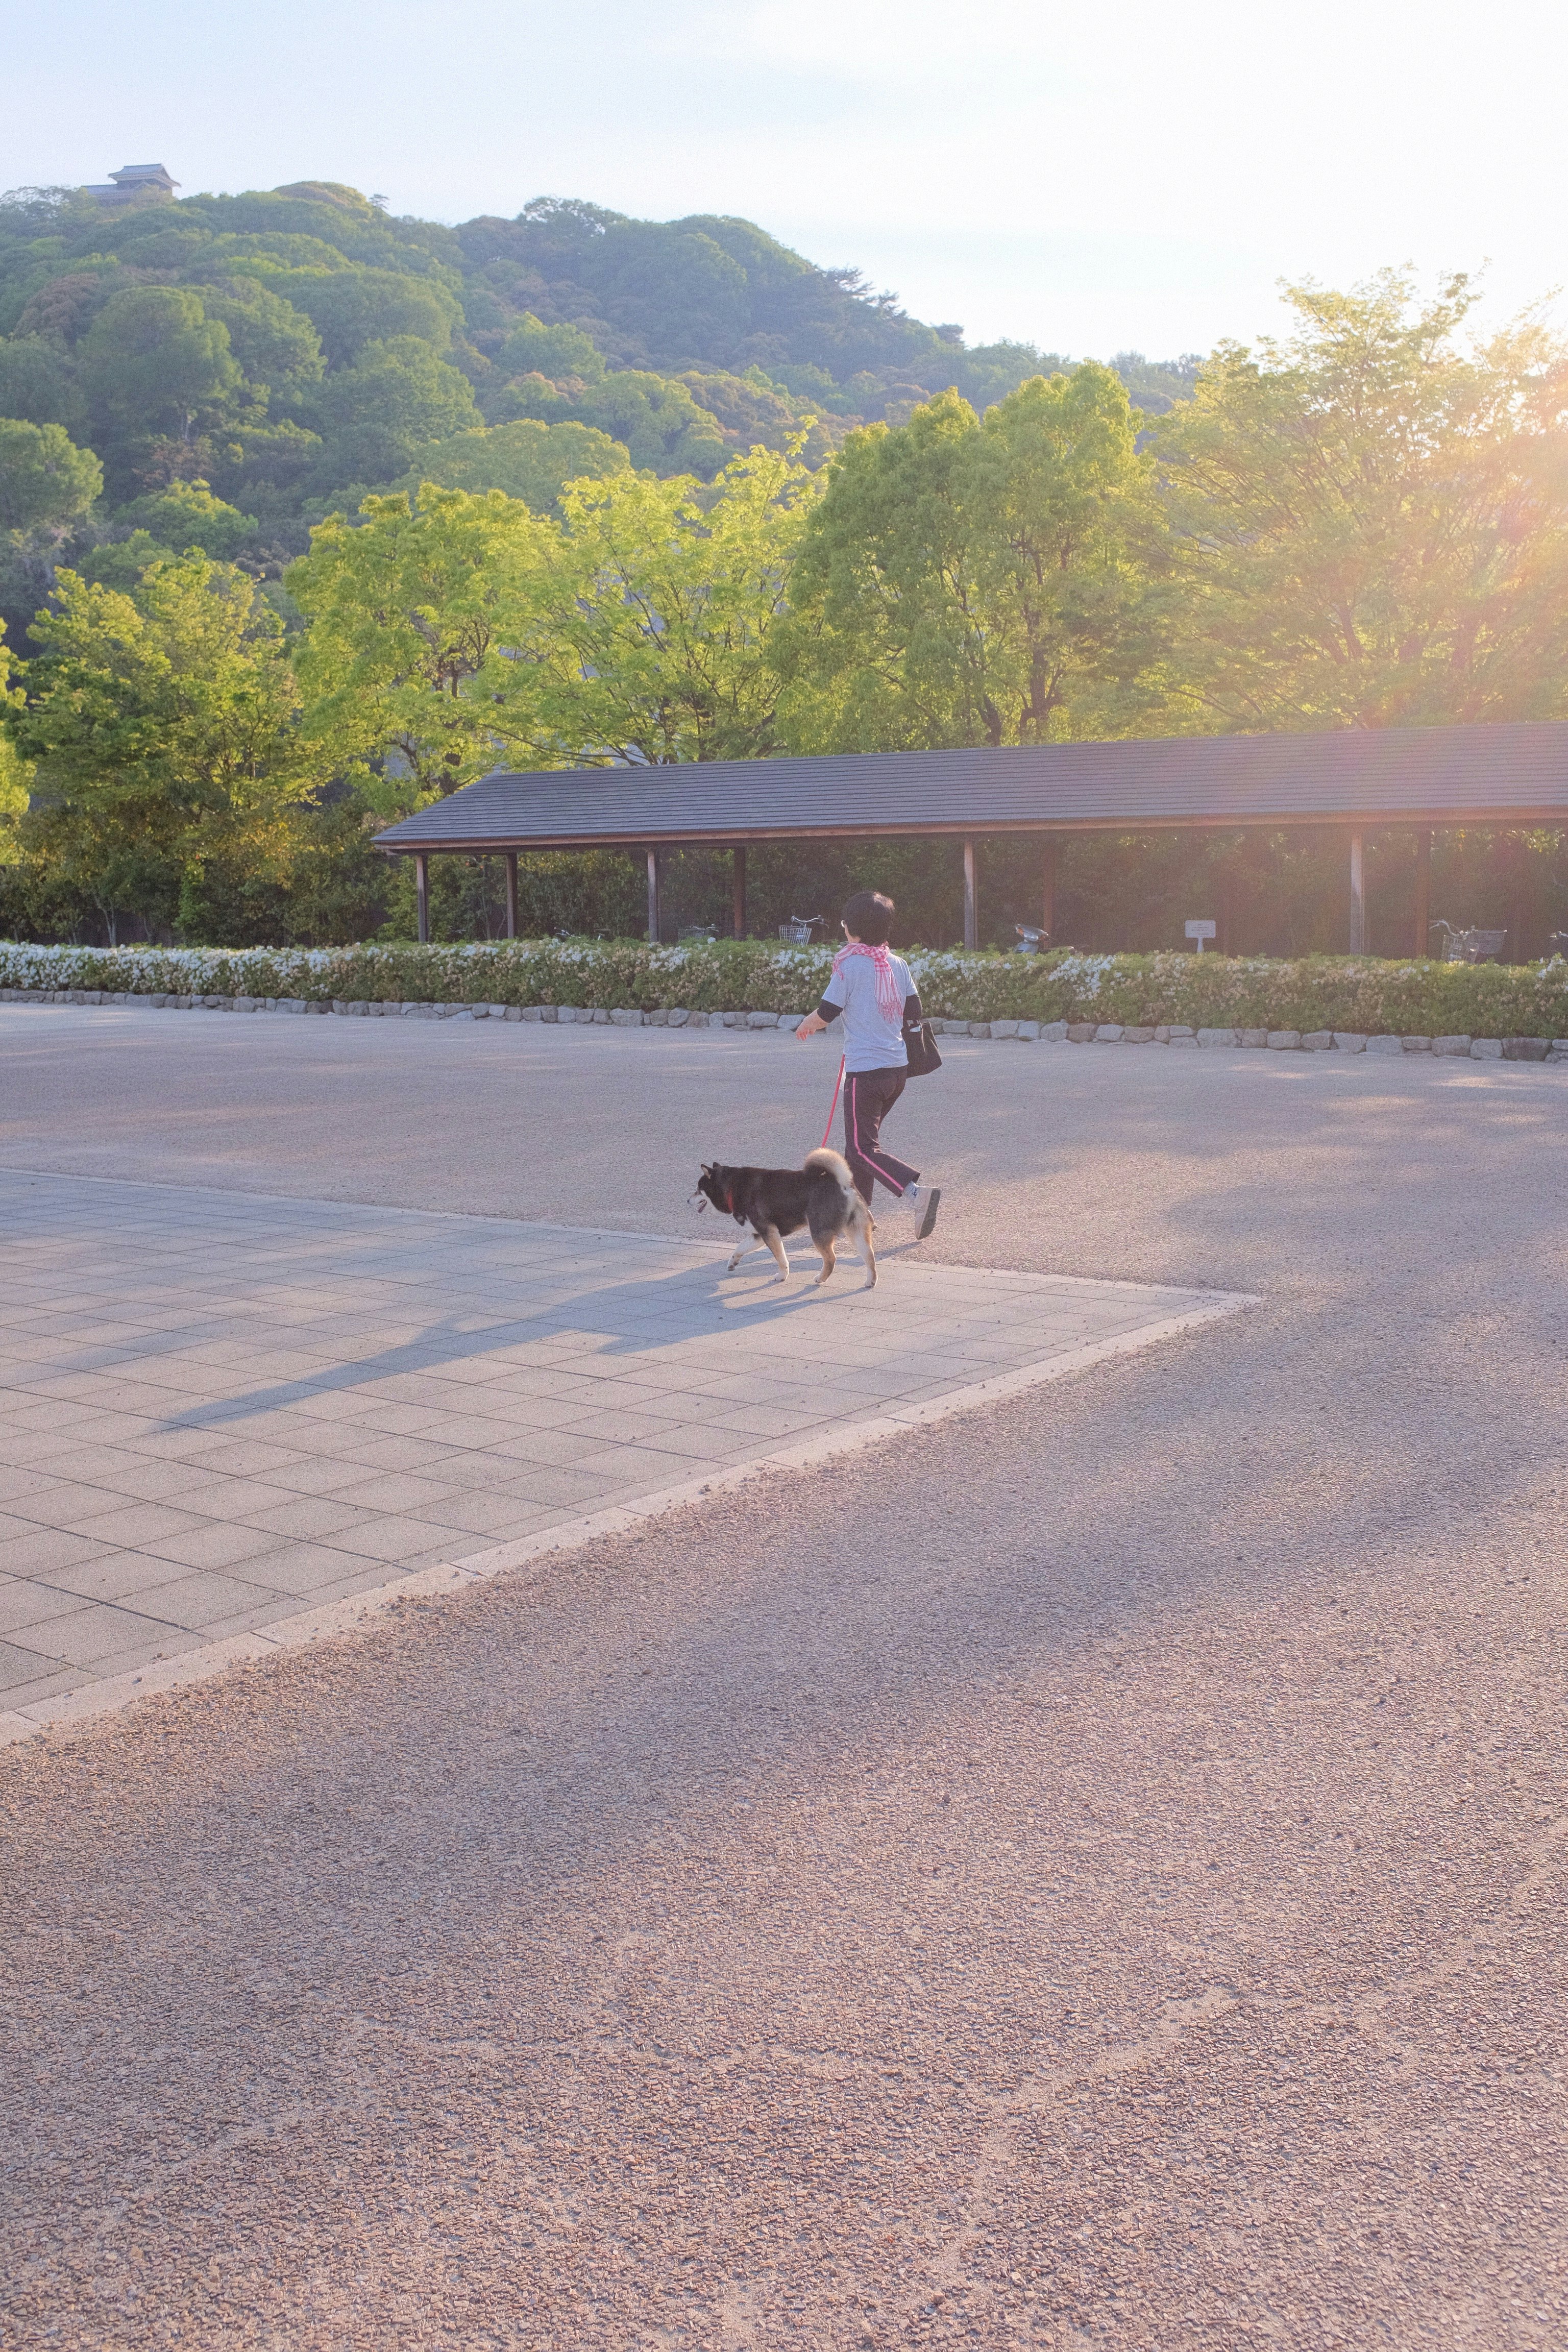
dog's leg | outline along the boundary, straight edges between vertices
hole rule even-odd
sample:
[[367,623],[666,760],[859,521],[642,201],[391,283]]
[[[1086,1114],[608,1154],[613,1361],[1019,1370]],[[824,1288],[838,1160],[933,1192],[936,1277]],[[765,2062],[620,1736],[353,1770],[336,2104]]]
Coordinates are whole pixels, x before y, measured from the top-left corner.
[[782,1282],[787,1282],[789,1276],[789,1263],[779,1234],[775,1226],[770,1224],[766,1229],[764,1239],[779,1268],[778,1279]]
[[874,1248],[874,1220],[868,1208],[863,1208],[859,1237],[862,1254],[868,1269],[867,1279],[864,1287],[868,1288],[876,1286],[878,1277]]
[[830,1234],[818,1240],[817,1244],[823,1262],[823,1270],[815,1286],[820,1287],[829,1279],[836,1268],[836,1249],[834,1236]]
[[756,1248],[763,1245],[762,1240],[753,1233],[752,1239],[739,1242],[732,1255],[726,1267],[726,1272],[733,1271],[742,1259]]

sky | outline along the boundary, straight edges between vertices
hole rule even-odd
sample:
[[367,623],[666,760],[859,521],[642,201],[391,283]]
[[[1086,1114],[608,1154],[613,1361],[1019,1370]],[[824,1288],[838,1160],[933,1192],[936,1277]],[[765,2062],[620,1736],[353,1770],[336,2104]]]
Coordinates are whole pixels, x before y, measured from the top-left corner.
[[1137,348],[1157,358],[1280,330],[1279,280],[1349,284],[1384,265],[1412,263],[1424,280],[1487,265],[1487,318],[1557,295],[1565,266],[1561,123],[1568,13],[1541,4],[1322,0],[1310,11],[1258,0],[1126,0],[1102,9],[999,0],[981,9],[937,0],[840,0],[814,10],[776,0],[595,0],[592,7],[531,0],[75,0],[68,14],[0,0],[0,184],[80,184],[128,163],[164,162],[187,194],[331,178],[386,197],[392,211],[453,222],[555,194],[657,219],[700,210],[748,216],[819,264],[856,266],[918,318],[961,323],[970,342],[1013,336],[1076,357]]

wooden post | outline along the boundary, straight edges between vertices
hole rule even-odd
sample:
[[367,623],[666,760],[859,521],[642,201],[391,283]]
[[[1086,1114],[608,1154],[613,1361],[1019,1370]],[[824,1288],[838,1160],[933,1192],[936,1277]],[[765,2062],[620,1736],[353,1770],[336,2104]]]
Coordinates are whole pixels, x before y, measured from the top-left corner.
[[417,935],[420,943],[426,944],[429,940],[428,858],[426,852],[415,852],[417,918]]
[[1366,921],[1363,847],[1363,836],[1359,829],[1350,835],[1350,876],[1351,896],[1350,920],[1350,952],[1356,955],[1366,952]]
[[738,940],[746,938],[747,918],[747,869],[745,846],[737,845],[732,851],[733,870],[732,878],[732,927],[734,938]]
[[506,938],[515,940],[518,935],[518,852],[509,850],[505,855],[506,895]]
[[1044,845],[1042,865],[1042,927],[1048,941],[1053,938],[1055,928],[1055,905],[1058,866],[1058,842],[1054,836],[1047,837]]
[[1426,958],[1431,952],[1430,881],[1432,834],[1429,828],[1422,828],[1416,832],[1415,842],[1416,858],[1415,893],[1415,932],[1414,953],[1419,958]]
[[965,949],[972,950],[977,948],[977,918],[974,845],[972,838],[964,838],[963,845],[963,942]]
[[660,935],[660,924],[658,853],[657,848],[651,845],[647,848],[647,937],[650,943],[658,944]]

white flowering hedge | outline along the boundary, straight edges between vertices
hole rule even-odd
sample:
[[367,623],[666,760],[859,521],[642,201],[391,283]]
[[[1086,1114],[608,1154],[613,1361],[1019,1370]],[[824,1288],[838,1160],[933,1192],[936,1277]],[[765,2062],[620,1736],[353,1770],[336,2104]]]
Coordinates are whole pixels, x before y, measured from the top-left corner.
[[[451,946],[380,943],[322,950],[103,949],[0,943],[0,987],[35,991],[79,989],[124,993],[374,1002],[574,1005],[597,1009],[795,1012],[816,1003],[830,973],[831,950],[757,941],[652,946],[643,942],[549,940]],[[1175,952],[1093,956],[1066,950],[1047,956],[910,952],[910,962],[931,1015],[980,1021],[1007,1018],[1379,1034],[1568,1037],[1568,962],[1511,968],[1319,956],[1291,961]]]

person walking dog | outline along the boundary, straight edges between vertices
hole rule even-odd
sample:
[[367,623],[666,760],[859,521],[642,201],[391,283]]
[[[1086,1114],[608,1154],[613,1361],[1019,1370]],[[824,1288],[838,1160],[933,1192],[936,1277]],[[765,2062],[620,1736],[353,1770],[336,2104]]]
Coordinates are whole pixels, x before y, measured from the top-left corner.
[[845,1155],[861,1197],[870,1205],[878,1179],[915,1214],[917,1241],[932,1232],[941,1198],[940,1189],[921,1185],[919,1172],[885,1150],[880,1141],[881,1123],[904,1091],[909,1071],[908,1035],[920,1036],[924,1016],[908,964],[887,946],[895,906],[886,895],[864,890],[852,897],[843,909],[844,947],[835,956],[830,980],[817,1008],[802,1022],[795,1034],[803,1041],[822,1034],[835,1019],[843,1016],[845,1045]]

